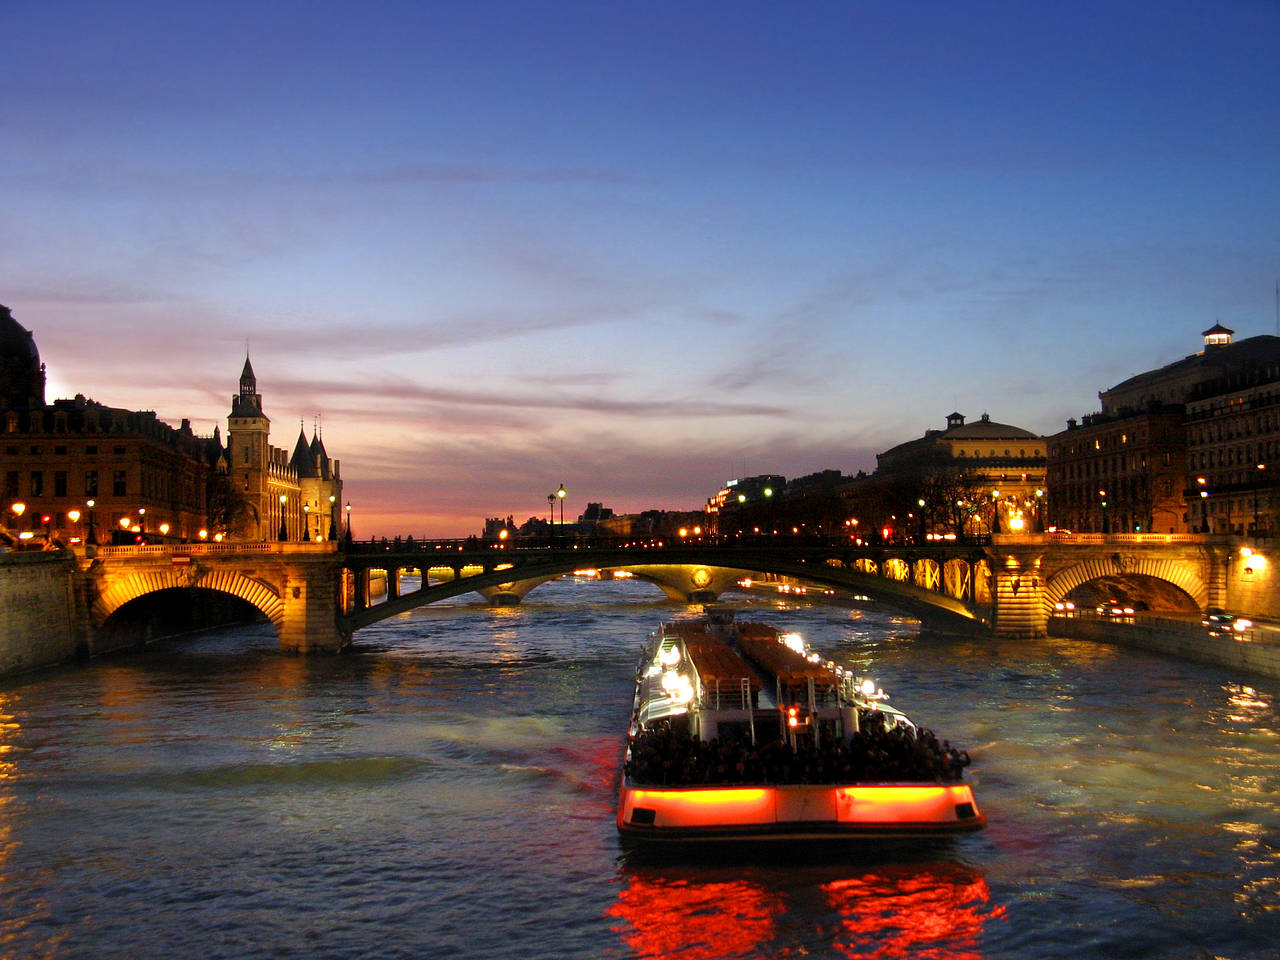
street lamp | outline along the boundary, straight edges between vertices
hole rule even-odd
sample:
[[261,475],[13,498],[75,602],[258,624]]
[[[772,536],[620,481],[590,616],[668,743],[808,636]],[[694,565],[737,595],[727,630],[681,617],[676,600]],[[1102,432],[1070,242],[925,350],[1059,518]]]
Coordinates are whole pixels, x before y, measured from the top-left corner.
[[1108,516],[1107,511],[1108,503],[1106,498],[1107,496],[1105,489],[1100,489],[1098,492],[1100,498],[1101,520],[1102,533],[1106,535],[1109,531],[1108,526]]
[[26,509],[26,504],[23,502],[14,502],[10,508],[15,516],[15,528],[19,528],[21,525],[20,521]]
[[1266,465],[1259,462],[1256,466],[1257,470],[1256,479],[1253,490],[1253,511],[1254,515],[1253,528],[1253,536],[1257,537],[1259,534],[1259,520],[1258,489],[1261,484]]
[[74,527],[78,524],[81,517],[80,510],[73,509],[67,512],[67,516],[73,527],[73,533],[75,532]]
[[310,541],[310,503],[304,503],[303,508],[304,517],[303,528],[301,532],[300,540],[306,542]]
[[281,515],[278,536],[279,541],[287,541],[288,537],[286,522],[285,511],[287,500],[287,495],[281,494],[278,498],[280,505],[280,509]]
[[92,544],[96,542],[96,534],[94,508],[97,502],[93,499],[86,500],[86,506],[88,510],[88,542]]
[[559,533],[561,537],[563,536],[564,514],[564,500],[567,496],[567,492],[563,484],[561,484],[554,495],[559,499],[560,505],[560,529]]
[[1197,477],[1197,483],[1200,488],[1199,495],[1201,499],[1202,509],[1202,515],[1201,532],[1207,534],[1209,531],[1209,526],[1207,518],[1207,504],[1208,492],[1206,488],[1207,481],[1205,477]]
[[351,504],[349,500],[345,505],[346,521],[346,540],[348,544],[352,541],[351,524]]

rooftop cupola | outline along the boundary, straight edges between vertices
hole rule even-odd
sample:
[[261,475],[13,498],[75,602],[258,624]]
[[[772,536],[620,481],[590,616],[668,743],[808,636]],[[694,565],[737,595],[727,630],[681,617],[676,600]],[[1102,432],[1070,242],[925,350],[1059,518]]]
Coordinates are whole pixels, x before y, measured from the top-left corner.
[[1205,350],[1207,351],[1231,345],[1234,331],[1216,322],[1214,326],[1203,332]]

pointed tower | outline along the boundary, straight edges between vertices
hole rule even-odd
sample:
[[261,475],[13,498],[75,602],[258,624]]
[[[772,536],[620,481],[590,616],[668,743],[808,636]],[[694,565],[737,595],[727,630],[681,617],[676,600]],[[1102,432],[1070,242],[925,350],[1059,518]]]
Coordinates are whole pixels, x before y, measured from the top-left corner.
[[251,508],[250,514],[258,529],[247,531],[251,539],[268,539],[270,534],[263,525],[264,519],[272,515],[265,501],[268,493],[269,467],[269,439],[270,421],[263,411],[261,398],[257,391],[256,379],[248,355],[241,373],[239,394],[232,397],[232,408],[228,420],[228,444],[229,474]]

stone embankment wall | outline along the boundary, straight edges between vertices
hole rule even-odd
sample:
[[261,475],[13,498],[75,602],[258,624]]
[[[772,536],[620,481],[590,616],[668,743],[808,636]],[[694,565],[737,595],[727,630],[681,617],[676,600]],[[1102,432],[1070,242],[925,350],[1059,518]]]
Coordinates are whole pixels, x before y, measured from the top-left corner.
[[1240,636],[1210,635],[1208,629],[1197,623],[1162,620],[1138,621],[1132,624],[1089,618],[1068,618],[1054,617],[1049,620],[1049,633],[1054,636],[1087,639],[1127,646],[1182,659],[1241,670],[1280,680],[1280,643],[1259,631],[1251,631]]
[[76,655],[78,640],[74,614],[74,581],[76,566],[71,554],[50,552],[0,553],[0,677],[65,661]]

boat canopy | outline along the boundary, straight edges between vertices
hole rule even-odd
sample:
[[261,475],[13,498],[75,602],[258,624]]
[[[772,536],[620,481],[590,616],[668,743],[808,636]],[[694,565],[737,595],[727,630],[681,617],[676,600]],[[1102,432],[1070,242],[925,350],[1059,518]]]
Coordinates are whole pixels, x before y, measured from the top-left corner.
[[740,630],[738,639],[743,652],[769,674],[785,681],[812,679],[829,683],[839,683],[838,678],[822,664],[810,662],[806,657],[779,641],[777,631],[767,628],[760,630],[748,630],[743,628],[762,626],[754,624],[739,624]]
[[752,690],[762,689],[762,683],[757,673],[731,648],[714,638],[708,637],[704,640],[685,638],[684,643],[686,652],[703,683],[716,680],[725,681],[747,680]]

